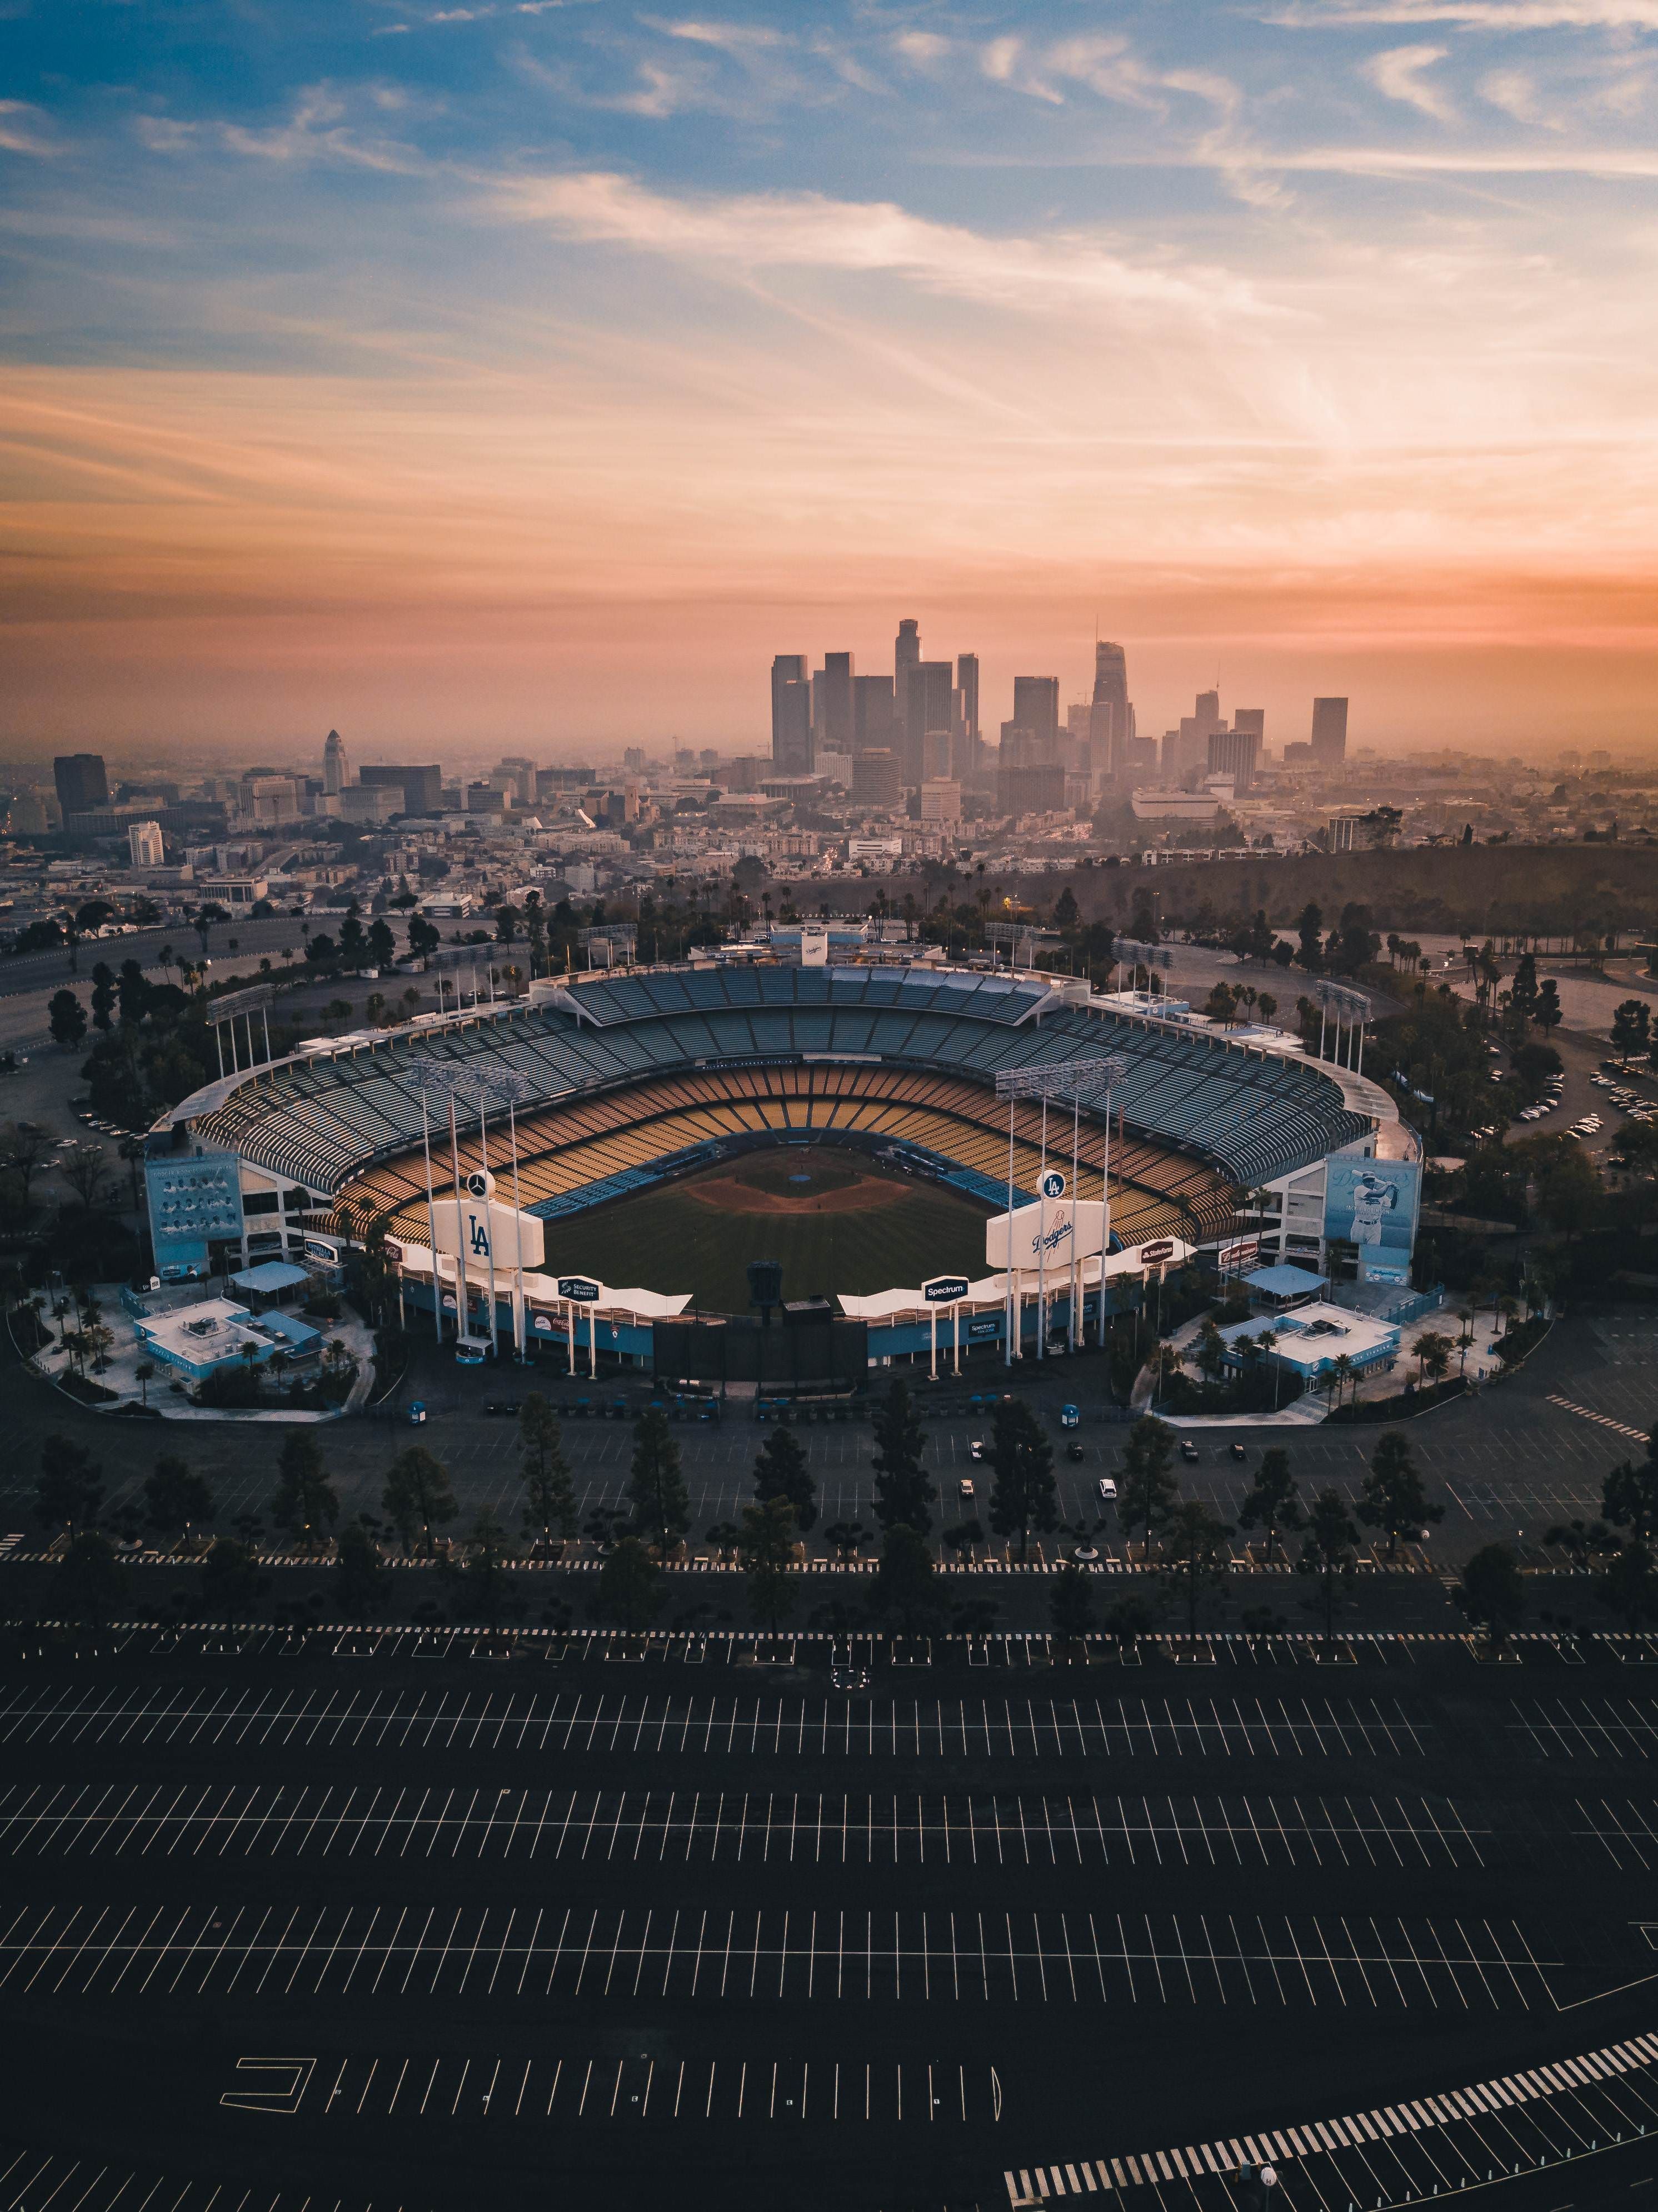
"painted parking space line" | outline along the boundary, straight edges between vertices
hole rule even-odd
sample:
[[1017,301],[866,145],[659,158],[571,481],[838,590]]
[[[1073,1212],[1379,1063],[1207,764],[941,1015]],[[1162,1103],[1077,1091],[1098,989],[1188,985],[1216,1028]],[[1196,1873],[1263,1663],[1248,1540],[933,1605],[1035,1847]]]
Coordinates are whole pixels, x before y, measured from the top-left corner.
[[1577,1404],[1563,1397],[1551,1394],[1548,1401],[1582,1419],[1596,1424],[1643,1444],[1648,1443],[1649,1431],[1621,1422],[1610,1416]]
[[339,1790],[334,1784],[227,1784],[148,1789],[13,1783],[0,1790],[0,1853],[14,1857],[181,1857],[207,1860],[375,1857],[483,1861],[872,1865],[1059,1865],[1483,1867],[1490,1832],[1467,1821],[1449,1801],[1320,1795],[1309,1810],[1296,1797],[1133,1796],[1076,1790],[1033,1796],[969,1790],[940,1796],[676,1789],[647,1791],[525,1790]]
[[946,1757],[1424,1756],[1432,1724],[1410,1717],[1399,1699],[1276,1697],[1193,1698],[986,1697],[956,1700],[671,1697],[580,1692],[546,1698],[534,1693],[312,1692],[297,1703],[290,1692],[228,1701],[224,1690],[181,1689],[151,1702],[123,1702],[105,1713],[88,1693],[70,1686],[23,1692],[0,1712],[0,1743],[75,1741],[210,1749],[220,1745],[372,1746],[394,1748],[672,1752],[701,1754]]
[[1592,1760],[1638,1759],[1645,1761],[1658,1759],[1658,1699],[1586,1698],[1512,1700],[1515,1720],[1509,1724],[1511,1735],[1525,1736],[1541,1758]]
[[425,1910],[359,1904],[269,1909],[256,1923],[216,1905],[130,1910],[102,1942],[106,1917],[79,1904],[23,1909],[0,1940],[0,1986],[43,1987],[142,2002],[147,1996],[341,1996],[360,1971],[407,2000],[471,1994],[477,2002],[569,1998],[811,2002],[834,1997],[895,2002],[1284,2005],[1497,2010],[1553,2004],[1546,1975],[1563,1962],[1539,1955],[1515,1924],[1395,1917],[1206,1915],[1194,1923],[1167,1913],[869,1910],[594,1906],[528,1923],[518,1909],[446,1903]]

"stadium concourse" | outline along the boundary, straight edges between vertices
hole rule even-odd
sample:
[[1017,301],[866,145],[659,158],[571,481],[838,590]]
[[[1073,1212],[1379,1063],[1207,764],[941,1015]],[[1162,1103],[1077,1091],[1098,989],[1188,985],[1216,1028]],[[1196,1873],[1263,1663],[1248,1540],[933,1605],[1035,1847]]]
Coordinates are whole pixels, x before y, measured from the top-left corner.
[[[414,1302],[431,1308],[434,1234],[425,1148],[429,1135],[438,1194],[480,1170],[495,1175],[495,1218],[533,1223],[549,1274],[521,1273],[524,1307],[557,1274],[557,1224],[757,1147],[798,1142],[845,1146],[995,1210],[1036,1197],[1046,1124],[1049,1166],[1070,1170],[1073,1129],[1068,1106],[998,1097],[997,1077],[1110,1058],[1112,1088],[1082,1088],[1077,1197],[1098,1200],[1108,1161],[1110,1252],[1222,1248],[1237,1235],[1242,1195],[1253,1194],[1262,1250],[1284,1255],[1302,1212],[1298,1252],[1321,1261],[1322,1167],[1331,1154],[1386,1152],[1399,1127],[1385,1094],[1361,1077],[1212,1027],[1092,994],[1083,979],[898,965],[722,967],[712,962],[568,977],[531,985],[529,1000],[307,1047],[288,1060],[225,1078],[185,1100],[151,1136],[152,1161],[239,1158],[244,1258],[301,1252],[325,1232],[359,1239],[380,1222]],[[453,1161],[448,1104],[433,1088],[456,1079],[495,1092],[485,1131],[477,1103],[456,1115]],[[633,1293],[641,1321],[686,1303]],[[440,1291],[452,1310],[453,1262],[440,1261]],[[493,1259],[503,1272],[513,1255],[500,1228]],[[656,1273],[671,1273],[671,1253],[653,1254]],[[1304,1207],[1291,1197],[1313,1177]]]

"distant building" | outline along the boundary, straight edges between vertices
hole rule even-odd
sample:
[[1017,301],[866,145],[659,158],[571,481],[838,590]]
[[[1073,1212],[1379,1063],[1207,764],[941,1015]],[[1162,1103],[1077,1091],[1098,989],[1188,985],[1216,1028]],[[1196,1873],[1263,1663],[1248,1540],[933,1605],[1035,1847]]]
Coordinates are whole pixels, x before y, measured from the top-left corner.
[[1210,776],[1230,777],[1235,793],[1242,795],[1249,790],[1257,763],[1260,740],[1254,732],[1222,729],[1211,733],[1207,739],[1207,767]]
[[1258,708],[1240,708],[1234,710],[1231,719],[1233,731],[1252,734],[1256,738],[1258,749],[1265,749],[1265,709]]
[[960,781],[953,779],[927,779],[920,786],[920,818],[923,823],[958,823],[962,816],[962,788]]
[[913,617],[901,620],[895,643],[894,696],[897,712],[902,717],[907,696],[908,671],[920,664],[921,652],[918,621]]
[[770,762],[759,757],[744,756],[733,757],[726,763],[719,780],[724,791],[738,793],[750,793],[758,790],[762,781],[773,765]]
[[1051,677],[1015,677],[1012,720],[1016,726],[1030,731],[1044,750],[1044,759],[1056,760],[1060,727],[1060,679]]
[[942,748],[942,767],[948,770],[956,718],[956,700],[953,664],[947,660],[920,661],[908,670],[903,696],[904,724],[901,765],[903,784],[913,788],[938,769]]
[[811,690],[805,654],[780,654],[774,656],[771,670],[772,761],[778,771],[793,774],[810,774],[811,764]]
[[870,749],[853,757],[852,793],[853,804],[880,807],[896,806],[899,801],[902,789],[900,765],[896,754],[890,749]]
[[537,787],[541,793],[580,790],[596,784],[597,770],[590,766],[541,768],[537,771]]
[[853,755],[870,750],[893,751],[898,742],[895,726],[894,680],[888,677],[857,675],[853,680]]
[[1310,744],[1313,761],[1324,767],[1339,766],[1345,760],[1347,735],[1348,699],[1345,697],[1321,697],[1314,699]]
[[1122,645],[1107,641],[1096,641],[1096,670],[1090,704],[1090,740],[1093,748],[1092,761],[1095,771],[1118,777],[1125,771],[1127,744],[1133,732],[1132,711],[1128,704],[1125,652]]
[[110,793],[105,763],[100,755],[85,753],[54,758],[54,781],[63,815],[101,811],[109,805]]
[[624,748],[623,757],[624,769],[633,773],[643,773],[647,765],[646,756],[642,748],[637,747]]
[[851,652],[826,653],[823,669],[814,677],[813,751],[850,755],[854,749],[854,658]]
[[1285,767],[1307,766],[1312,764],[1315,757],[1311,743],[1305,741],[1289,741],[1284,746],[1283,759]]
[[166,863],[163,836],[160,824],[153,820],[144,820],[129,824],[128,834],[131,863],[134,869],[149,869],[161,866]]
[[324,799],[342,819],[379,825],[407,811],[401,786],[362,784],[347,786],[332,802]]
[[325,795],[337,796],[345,787],[349,780],[349,763],[343,742],[337,730],[331,729],[325,742],[323,759],[323,777]]
[[392,787],[400,792],[402,803],[398,811],[410,815],[428,816],[440,811],[442,802],[442,771],[440,764],[410,765],[372,764],[361,768],[361,782],[363,787]]
[[1066,805],[1067,773],[1060,763],[999,768],[997,780],[997,804],[999,813],[1011,816],[1062,811]]
[[977,775],[982,767],[982,745],[980,707],[980,665],[977,654],[966,653],[957,656],[957,689],[958,696],[961,736],[960,757],[955,764],[957,780],[965,780]]

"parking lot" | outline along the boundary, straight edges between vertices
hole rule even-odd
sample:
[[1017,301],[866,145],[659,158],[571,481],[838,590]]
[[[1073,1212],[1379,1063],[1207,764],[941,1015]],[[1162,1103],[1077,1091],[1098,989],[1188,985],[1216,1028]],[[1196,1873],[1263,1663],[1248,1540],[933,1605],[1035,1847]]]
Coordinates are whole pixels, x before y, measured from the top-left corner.
[[[1658,1667],[1643,1644],[1528,1642],[1514,1666],[1483,1665],[1455,1638],[1192,1646],[1152,1638],[1133,1662],[1064,1667],[1045,1638],[896,1643],[362,1632],[167,1632],[118,1630],[96,1651],[39,1638],[15,1643],[0,1686],[0,2014],[13,2054],[9,2156],[64,2178],[66,2146],[95,2173],[167,2174],[170,2203],[203,2183],[355,2205],[452,2206],[544,2202],[549,2143],[568,2185],[625,2205],[659,2203],[670,2142],[677,2203],[848,2205],[1004,2204],[1041,2195],[1203,2189],[1225,2172],[1197,2148],[1286,2126],[1286,2199],[1315,2212],[1316,2161],[1350,2154],[1307,2117],[1379,2112],[1643,2033],[1658,1959],[1649,1938],[1658,1803],[1637,1771],[1658,1756]],[[1436,2165],[1404,2120],[1388,2203],[1465,2185],[1449,2136]],[[1529,2167],[1553,2124],[1551,2092],[1526,2099]],[[829,1667],[857,1662],[868,1686],[836,1691]]]

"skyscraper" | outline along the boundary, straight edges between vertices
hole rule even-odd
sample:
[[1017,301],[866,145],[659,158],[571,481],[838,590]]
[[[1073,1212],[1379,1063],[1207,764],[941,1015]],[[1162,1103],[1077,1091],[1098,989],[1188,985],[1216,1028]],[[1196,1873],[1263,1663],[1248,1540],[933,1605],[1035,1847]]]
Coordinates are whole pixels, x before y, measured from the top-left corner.
[[772,759],[778,770],[802,774],[810,773],[811,755],[811,694],[807,655],[784,653],[774,656],[771,671]]
[[1194,708],[1194,719],[1199,730],[1206,738],[1222,727],[1218,690],[1212,690],[1197,695]]
[[131,823],[128,827],[131,866],[135,869],[159,867],[165,864],[165,854],[162,835],[159,823],[152,820]]
[[893,678],[885,677],[857,675],[853,678],[853,756],[870,750],[895,751],[898,742],[896,727]]
[[980,714],[980,665],[977,654],[965,653],[957,657],[957,688],[959,695],[961,730],[960,759],[956,764],[957,781],[966,781],[979,772],[982,760]]
[[1310,740],[1313,759],[1321,767],[1339,766],[1345,760],[1347,730],[1348,698],[1345,697],[1315,697],[1313,703],[1313,718]]
[[918,621],[913,617],[901,620],[895,644],[895,696],[901,715],[908,693],[908,672],[920,663],[921,653]]
[[1234,710],[1232,717],[1233,731],[1253,735],[1256,740],[1259,757],[1259,749],[1264,746],[1264,729],[1265,710],[1259,708],[1238,708]]
[[826,653],[823,669],[814,679],[814,751],[850,756],[854,751],[854,658],[851,652]]
[[1060,724],[1060,689],[1057,677],[1015,677],[1012,720],[1016,726],[1031,732],[1042,749],[1040,757],[1045,762],[1057,761]]
[[1224,728],[1209,732],[1206,738],[1208,773],[1212,775],[1229,775],[1232,778],[1235,794],[1242,795],[1250,789],[1259,749],[1259,738],[1252,730]]
[[902,769],[905,786],[914,787],[938,769],[938,746],[928,746],[929,738],[943,738],[944,768],[949,766],[949,750],[955,726],[956,707],[953,665],[949,661],[919,661],[908,670],[904,703],[904,728]]
[[349,781],[349,763],[343,743],[337,730],[331,729],[325,742],[323,758],[323,771],[325,795],[337,797]]
[[1124,769],[1127,744],[1132,728],[1127,690],[1126,655],[1121,644],[1096,640],[1095,675],[1091,702],[1093,714],[1090,732],[1096,771],[1103,769],[1114,780]]
[[54,758],[54,778],[58,801],[64,816],[107,808],[110,794],[105,763],[101,756],[88,753]]

